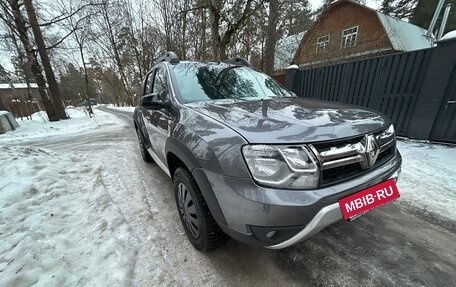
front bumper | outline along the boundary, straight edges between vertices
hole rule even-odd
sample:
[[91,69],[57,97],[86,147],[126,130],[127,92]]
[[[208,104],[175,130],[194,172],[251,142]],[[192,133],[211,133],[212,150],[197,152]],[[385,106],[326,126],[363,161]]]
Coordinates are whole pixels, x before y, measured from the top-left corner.
[[[285,248],[309,238],[323,229],[328,226],[338,221],[343,219],[343,217],[338,203],[334,203],[321,209],[315,216],[306,226],[305,228],[295,235],[289,239],[277,244],[271,246],[267,246],[267,248],[272,249],[280,249]],[[400,169],[395,172],[389,177],[397,181],[400,171]]]
[[[215,196],[217,203],[208,202],[211,213],[219,215],[214,217],[222,229],[233,238],[250,244],[262,246],[273,249],[279,249],[287,247],[310,237],[330,224],[342,219],[342,215],[338,203],[339,199],[379,183],[393,177],[397,177],[401,164],[401,157],[398,151],[391,160],[377,168],[360,176],[335,185],[315,190],[286,190],[262,187],[258,185],[250,179],[230,177],[204,170],[194,170],[195,178],[202,178],[202,172],[207,180],[200,188],[204,189],[203,194],[211,190]],[[276,240],[269,240],[263,236],[259,236],[257,231],[262,229],[269,230],[277,230],[287,236],[278,236]]]

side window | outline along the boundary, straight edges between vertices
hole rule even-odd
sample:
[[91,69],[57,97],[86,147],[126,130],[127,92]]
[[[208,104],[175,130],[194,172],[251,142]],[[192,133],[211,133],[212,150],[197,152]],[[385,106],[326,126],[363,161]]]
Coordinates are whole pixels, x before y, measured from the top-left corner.
[[163,101],[164,100],[167,98],[167,89],[165,77],[163,69],[160,69],[160,68],[156,71],[153,84],[153,88],[152,93],[158,93]]
[[151,73],[147,76],[147,79],[144,90],[144,95],[150,94],[152,91],[152,86],[154,73],[153,72]]

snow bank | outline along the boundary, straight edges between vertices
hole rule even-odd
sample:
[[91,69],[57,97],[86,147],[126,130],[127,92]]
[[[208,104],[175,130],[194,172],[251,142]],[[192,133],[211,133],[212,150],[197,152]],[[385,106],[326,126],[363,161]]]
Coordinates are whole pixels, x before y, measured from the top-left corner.
[[29,286],[35,284],[39,286],[110,286],[129,285],[136,252],[136,238],[131,236],[130,228],[122,214],[113,202],[100,176],[101,168],[86,164],[82,157],[76,154],[69,157],[34,147],[1,147],[0,160],[0,170],[2,175],[0,181],[0,286]]
[[111,104],[109,105],[108,105],[105,107],[112,109],[118,110],[131,112],[133,113],[136,107],[117,107]]
[[445,218],[456,220],[456,147],[452,147],[436,144],[407,140],[400,140],[398,143],[398,148],[401,153],[403,158],[402,171],[398,183],[399,191],[401,195],[401,200],[405,200],[415,206],[423,208],[430,212],[435,213]]
[[76,118],[87,118],[88,116],[88,114],[85,108],[69,106],[65,108],[65,110],[67,114],[71,119]]
[[[85,108],[70,106],[65,107],[65,111],[69,117],[70,119],[79,118],[87,118],[89,117],[87,113]],[[48,118],[47,113],[44,111],[41,111],[34,113],[31,115],[32,121],[46,122],[49,121]]]
[[42,111],[32,115],[32,120],[17,120],[20,126],[17,130],[0,135],[0,144],[15,144],[35,140],[41,140],[50,138],[61,137],[72,135],[77,135],[83,133],[95,133],[101,130],[108,131],[114,129],[119,129],[119,125],[124,125],[124,122],[114,115],[102,111],[96,110],[92,118],[87,115],[83,109],[77,108],[67,108],[66,110],[71,118],[67,120],[63,120],[55,122],[49,122],[46,113]]

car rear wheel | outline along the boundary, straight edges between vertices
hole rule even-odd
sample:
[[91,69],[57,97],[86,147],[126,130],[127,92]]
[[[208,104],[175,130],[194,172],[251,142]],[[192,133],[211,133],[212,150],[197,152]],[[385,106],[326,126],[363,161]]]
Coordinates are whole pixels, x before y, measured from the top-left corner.
[[174,176],[174,188],[176,204],[183,227],[189,240],[196,249],[203,252],[208,252],[217,248],[223,244],[226,241],[227,237],[214,220],[208,207],[195,181],[188,171],[181,167],[176,169]]
[[151,156],[147,150],[144,143],[143,138],[138,130],[136,130],[137,135],[138,139],[139,146],[140,148],[140,152],[143,160],[147,162],[153,162],[153,160]]

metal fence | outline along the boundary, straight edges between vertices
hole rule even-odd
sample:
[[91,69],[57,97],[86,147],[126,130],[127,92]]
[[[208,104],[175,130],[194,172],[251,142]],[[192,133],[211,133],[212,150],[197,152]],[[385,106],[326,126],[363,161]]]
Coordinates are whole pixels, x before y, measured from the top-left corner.
[[452,104],[455,92],[456,81],[455,77],[456,49],[456,40],[441,42],[434,48],[383,56],[357,61],[304,70],[288,70],[286,76],[285,85],[299,96],[347,103],[372,109],[380,112],[391,118],[399,135],[422,139],[427,139],[451,142],[456,142],[456,105]]

